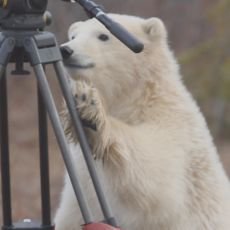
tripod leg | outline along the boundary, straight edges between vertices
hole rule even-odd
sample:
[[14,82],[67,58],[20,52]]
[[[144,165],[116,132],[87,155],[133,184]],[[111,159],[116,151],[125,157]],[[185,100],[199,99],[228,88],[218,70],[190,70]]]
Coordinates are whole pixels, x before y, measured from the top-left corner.
[[7,85],[6,76],[5,71],[6,73],[6,67],[11,54],[15,46],[15,38],[4,38],[4,36],[1,36],[0,47],[0,104],[0,134],[1,156],[1,162],[2,196],[3,218],[3,225],[7,227],[12,225],[11,199],[10,178],[10,169],[9,148],[8,125],[8,119],[7,96]]
[[2,65],[0,65],[0,81],[2,77],[3,76],[5,71],[5,67]]
[[6,77],[4,73],[1,74],[0,83],[0,134],[1,156],[1,163],[2,195],[3,219],[3,225],[6,226],[11,226],[12,224],[11,202],[10,178],[10,167],[9,150],[8,129],[8,123],[7,92],[7,86]]
[[40,155],[40,168],[41,188],[41,198],[42,204],[41,202],[42,208],[42,222],[43,226],[50,226],[51,224],[51,219],[50,212],[51,214],[50,207],[50,203],[49,174],[49,163],[48,142],[47,123],[47,119],[45,107],[42,96],[38,87],[37,92],[38,96],[38,100],[39,128],[39,135]]
[[[15,47],[16,42],[14,38],[8,37],[10,38],[4,38],[4,36],[0,36],[0,38],[3,40],[0,40],[0,72],[0,80],[4,74],[5,70],[7,64],[9,59],[12,52]],[[0,35],[2,35],[1,32]]]
[[87,139],[78,114],[75,108],[75,104],[73,96],[71,92],[70,88],[65,72],[64,67],[61,61],[57,61],[59,62],[54,63],[55,70],[57,74],[62,91],[64,96],[71,116],[73,121],[75,131],[78,135],[79,141],[89,172],[92,179],[97,196],[101,207],[106,221],[109,224],[115,227],[117,227],[116,221],[114,217],[112,217],[112,212],[109,206],[101,185],[98,175],[96,171],[92,155]]
[[38,83],[40,92],[43,98],[44,103],[52,124],[59,146],[66,166],[69,176],[81,210],[83,218],[86,224],[92,223],[91,212],[90,214],[89,208],[80,186],[76,172],[72,163],[70,152],[61,123],[52,95],[48,82],[46,78],[44,70],[40,60],[39,53],[38,49],[35,42],[33,38],[29,38],[25,40],[25,48],[29,55],[29,57],[33,66],[34,70]]
[[76,175],[76,171],[73,166],[71,157],[70,156],[70,152],[68,146],[63,129],[62,128],[60,120],[53,98],[47,81],[45,75],[43,68],[41,64],[39,64],[33,67],[37,78],[41,94],[42,94],[46,108],[50,118],[57,139],[68,171],[75,193],[78,199],[78,202],[82,212],[85,223],[91,223],[92,221],[90,212],[83,194],[81,190],[81,187],[78,181],[78,179]]

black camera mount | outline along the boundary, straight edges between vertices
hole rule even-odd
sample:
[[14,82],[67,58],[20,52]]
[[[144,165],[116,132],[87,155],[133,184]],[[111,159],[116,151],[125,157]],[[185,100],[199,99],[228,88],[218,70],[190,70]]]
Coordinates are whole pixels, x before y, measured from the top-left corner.
[[[118,226],[110,208],[96,172],[92,155],[82,123],[75,107],[75,103],[62,61],[61,53],[54,34],[42,31],[44,27],[45,23],[37,23],[43,16],[48,2],[44,0],[0,0],[0,5],[4,13],[1,15],[0,24],[3,30],[0,33],[0,130],[1,164],[3,215],[3,230],[53,230],[54,228],[51,222],[50,215],[49,171],[48,156],[47,125],[46,111],[48,114],[52,125],[75,193],[85,222],[84,229],[87,230],[116,229]],[[8,121],[7,98],[7,81],[6,70],[9,62],[15,63],[16,69],[15,74],[24,74],[23,64],[29,62],[33,68],[37,81],[38,91],[39,131],[40,155],[41,186],[42,214],[42,223],[36,223],[25,220],[23,222],[12,224],[11,203],[10,170],[9,155]],[[45,65],[53,64],[64,97],[73,122],[73,125],[78,137],[79,141],[101,208],[105,218],[105,224],[93,222],[90,211],[76,173],[75,167],[72,163],[70,152],[61,124],[51,91],[45,73]],[[143,49],[143,45],[118,24],[113,22],[94,2],[87,0],[78,1],[91,16],[95,16],[99,20],[115,35],[135,52],[139,52]],[[20,2],[23,5],[19,7],[16,2]],[[21,19],[23,23],[18,23]],[[11,25],[14,21],[15,25]]]
[[45,11],[46,11],[48,0],[16,0],[18,1],[12,0],[0,0],[0,25],[3,29],[8,30],[30,30],[41,29],[45,27],[46,23],[46,19],[44,16]]
[[9,12],[7,13],[25,14],[27,13],[32,14],[43,14],[45,11],[47,6],[48,0],[16,0],[18,1],[10,0],[0,0],[0,7]]

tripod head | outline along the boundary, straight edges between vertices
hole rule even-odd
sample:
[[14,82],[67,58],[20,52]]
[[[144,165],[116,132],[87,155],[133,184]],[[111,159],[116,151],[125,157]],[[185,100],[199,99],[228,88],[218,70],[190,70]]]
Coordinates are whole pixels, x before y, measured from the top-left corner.
[[40,29],[44,28],[47,23],[46,22],[44,15],[45,12],[47,7],[48,0],[0,0],[0,25],[3,29],[8,30],[33,30]]

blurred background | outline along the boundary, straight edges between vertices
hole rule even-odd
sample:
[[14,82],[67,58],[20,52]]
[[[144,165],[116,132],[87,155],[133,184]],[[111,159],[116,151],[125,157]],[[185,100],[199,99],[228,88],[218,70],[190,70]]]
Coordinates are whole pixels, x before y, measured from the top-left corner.
[[[198,102],[207,120],[220,154],[221,159],[228,174],[230,177],[230,29],[229,25],[230,17],[230,0],[144,0],[140,1],[134,0],[97,0],[99,4],[103,5],[108,12],[136,15],[148,18],[154,16],[159,17],[164,21],[169,32],[169,42],[180,63],[185,83]],[[14,76],[8,75],[9,101],[10,140],[13,208],[13,215],[14,221],[26,218],[40,219],[40,202],[39,167],[37,117],[36,96],[37,98],[36,84],[33,75],[23,76]],[[71,4],[56,0],[49,0],[48,10],[53,14],[53,24],[46,29],[55,33],[60,44],[65,41],[68,28],[71,23],[78,20],[83,20],[87,18],[84,12],[78,4]],[[51,128],[49,128],[50,155],[52,214],[53,216],[57,207],[63,182],[64,166]],[[48,68],[48,78],[59,109],[61,103],[60,92],[52,68]],[[2,223],[1,210],[0,211],[0,224]]]

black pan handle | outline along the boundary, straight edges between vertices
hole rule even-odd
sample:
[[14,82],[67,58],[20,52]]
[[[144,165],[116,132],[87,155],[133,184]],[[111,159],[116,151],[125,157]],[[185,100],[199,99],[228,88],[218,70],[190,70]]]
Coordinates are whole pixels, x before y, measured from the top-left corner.
[[99,21],[116,37],[124,44],[134,52],[136,53],[140,53],[144,48],[144,47],[143,43],[139,41],[136,37],[131,34],[120,24],[111,19],[107,14],[103,12],[99,5],[90,0],[64,0],[62,1],[75,2],[79,3],[90,17],[95,17]]

